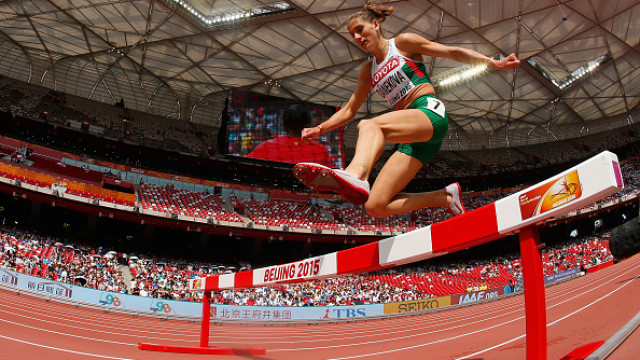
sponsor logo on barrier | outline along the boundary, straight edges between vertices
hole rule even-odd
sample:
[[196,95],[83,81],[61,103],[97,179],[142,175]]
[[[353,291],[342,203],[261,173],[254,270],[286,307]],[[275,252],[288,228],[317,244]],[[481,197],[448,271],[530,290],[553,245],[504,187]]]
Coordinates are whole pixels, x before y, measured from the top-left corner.
[[409,312],[439,308],[449,306],[451,305],[451,296],[445,296],[441,297],[420,300],[400,302],[398,303],[390,303],[384,304],[384,313],[389,314]]
[[558,273],[557,273],[550,275],[544,277],[544,280],[545,284],[548,284],[566,280],[577,276],[580,274],[580,269],[575,268],[569,270]]
[[145,170],[137,168],[132,167],[131,166],[130,171],[133,172],[141,174],[145,174],[146,173]]
[[240,319],[263,320],[292,320],[292,314],[291,310],[270,309],[266,307],[263,309],[244,309],[236,307],[222,307],[219,309],[213,305],[210,310],[211,318],[222,319]]
[[452,295],[452,304],[456,305],[457,304],[462,304],[471,303],[497,297],[504,294],[504,288],[497,288],[495,289],[485,290],[472,292],[463,294]]
[[322,319],[333,319],[348,318],[363,317],[367,316],[366,309],[364,308],[326,308],[324,316],[322,316]]
[[18,282],[18,277],[9,272],[3,269],[0,269],[0,282],[4,283],[9,285],[16,286]]
[[53,295],[71,298],[72,294],[72,290],[71,287],[65,286],[60,283],[47,281],[46,282],[28,281],[27,285],[27,289],[45,293]]
[[172,313],[172,310],[169,303],[161,301],[152,301],[151,306],[150,304],[149,310],[153,312],[154,313],[161,313],[168,314]]
[[195,278],[197,279],[191,279],[189,282],[191,291],[192,290],[200,290],[205,289],[206,279],[207,278]]
[[345,319],[363,317],[375,315],[381,315],[381,311],[375,311],[381,307],[372,307],[371,305],[359,306],[314,307],[302,307],[289,309],[262,307],[250,306],[252,307],[223,305],[221,306],[212,306],[210,309],[210,318],[223,320],[227,319],[250,320],[289,320],[312,319]]
[[119,297],[114,295],[114,294],[107,293],[102,295],[99,300],[99,303],[102,305],[117,307],[122,308],[126,308],[123,304]]
[[582,197],[582,187],[577,170],[575,170],[559,178],[550,181],[536,188],[521,194],[519,198],[521,214],[523,220],[539,215],[564,205]]

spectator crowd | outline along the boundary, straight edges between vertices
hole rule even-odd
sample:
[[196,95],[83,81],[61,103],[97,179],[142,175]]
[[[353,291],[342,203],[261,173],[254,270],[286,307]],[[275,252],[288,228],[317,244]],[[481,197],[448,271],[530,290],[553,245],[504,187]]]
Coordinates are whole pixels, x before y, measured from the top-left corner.
[[[196,302],[200,301],[202,294],[188,289],[188,280],[198,277],[210,276],[251,269],[251,264],[241,264],[237,266],[195,263],[176,260],[157,259],[149,256],[136,256],[100,248],[89,248],[66,243],[60,239],[37,235],[15,229],[3,228],[0,232],[0,243],[2,250],[0,266],[22,273],[53,280],[101,290],[149,297]],[[218,304],[270,306],[317,306],[373,304],[414,300],[507,286],[513,287],[521,276],[522,268],[517,254],[497,256],[489,260],[477,260],[459,263],[435,264],[426,262],[365,274],[340,276],[334,278],[250,289],[216,292],[212,293],[212,302]],[[592,236],[579,239],[572,239],[543,251],[544,274],[549,275],[575,268],[583,270],[587,267],[613,260],[608,247],[608,233],[600,237]]]

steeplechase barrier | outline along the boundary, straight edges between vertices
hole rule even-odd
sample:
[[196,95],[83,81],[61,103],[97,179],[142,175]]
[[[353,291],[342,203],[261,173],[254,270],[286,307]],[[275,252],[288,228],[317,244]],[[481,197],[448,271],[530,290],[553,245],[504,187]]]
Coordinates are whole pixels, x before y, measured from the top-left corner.
[[271,266],[230,274],[191,279],[190,289],[204,292],[200,347],[190,348],[139,343],[139,349],[174,352],[209,353],[241,353],[264,354],[266,349],[231,349],[209,348],[210,304],[211,291],[259,287],[307,281],[379,270],[436,257],[490,242],[512,234],[519,234],[525,292],[527,360],[546,360],[546,311],[540,239],[538,228],[544,222],[589,205],[624,188],[623,180],[617,156],[609,151],[605,151],[551,178],[495,202],[453,218],[406,233],[352,248],[285,264]]

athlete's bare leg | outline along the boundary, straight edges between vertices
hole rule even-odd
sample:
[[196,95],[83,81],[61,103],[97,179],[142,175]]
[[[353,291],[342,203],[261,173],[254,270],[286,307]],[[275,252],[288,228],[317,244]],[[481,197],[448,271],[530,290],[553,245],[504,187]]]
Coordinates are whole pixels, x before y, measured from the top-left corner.
[[364,205],[365,209],[371,215],[377,217],[386,217],[393,214],[405,213],[427,207],[447,207],[451,204],[452,198],[444,189],[435,191],[418,193],[399,193],[411,181],[418,171],[423,165],[420,161],[413,157],[403,153],[395,152],[389,159],[378,175],[370,193],[368,201]]
[[[382,154],[385,142],[406,143],[429,141],[433,135],[433,127],[430,120],[424,112],[414,109],[407,109],[384,114],[375,118],[361,121],[358,127],[359,135],[354,156],[346,171],[361,180],[368,180],[373,166]],[[364,202],[366,198],[365,208],[372,216],[385,217],[392,214],[403,213],[426,207],[448,207],[452,202],[453,197],[444,189],[436,191],[411,194],[407,193],[400,193],[423,165],[418,159],[403,153],[397,152],[392,155],[378,175],[374,185],[367,197],[361,198]],[[355,202],[353,198],[349,201]],[[341,193],[339,190],[332,190]],[[367,183],[367,193],[369,187]]]
[[354,156],[351,162],[345,170],[351,174],[363,180],[367,180],[371,173],[373,166],[382,154],[385,142],[402,143],[409,143],[427,141],[433,136],[433,127],[429,119],[425,113],[419,110],[413,109],[395,111],[381,115],[371,119],[361,121],[358,126],[359,133]]

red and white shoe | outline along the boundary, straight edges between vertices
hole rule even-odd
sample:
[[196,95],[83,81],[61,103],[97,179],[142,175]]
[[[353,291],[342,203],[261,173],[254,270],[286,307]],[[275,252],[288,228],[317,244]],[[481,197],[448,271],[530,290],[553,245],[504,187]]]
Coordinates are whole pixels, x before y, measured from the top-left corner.
[[369,196],[370,188],[368,181],[362,180],[341,169],[332,169],[323,165],[314,163],[299,163],[294,166],[293,170],[294,176],[306,186],[317,191],[330,191],[342,195],[344,199],[356,205],[360,205],[366,202]]
[[448,209],[448,210],[452,215],[457,216],[465,213],[466,210],[461,200],[461,189],[459,183],[456,182],[446,186],[445,189],[446,193],[452,196],[452,201]]

